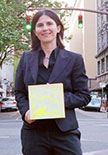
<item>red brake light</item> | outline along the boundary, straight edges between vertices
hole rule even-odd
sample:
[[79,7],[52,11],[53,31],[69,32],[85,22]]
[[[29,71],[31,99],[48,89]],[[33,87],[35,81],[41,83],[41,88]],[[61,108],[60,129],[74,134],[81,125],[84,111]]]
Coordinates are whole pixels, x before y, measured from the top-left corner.
[[16,101],[14,101],[13,104],[16,104]]
[[0,101],[0,105],[3,105],[5,103],[1,102]]

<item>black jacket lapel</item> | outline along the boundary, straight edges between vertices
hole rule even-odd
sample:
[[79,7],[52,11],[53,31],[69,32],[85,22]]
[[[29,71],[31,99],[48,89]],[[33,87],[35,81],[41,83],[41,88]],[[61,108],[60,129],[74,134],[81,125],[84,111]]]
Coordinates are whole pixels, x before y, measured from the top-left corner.
[[60,75],[64,70],[70,59],[69,58],[67,53],[64,49],[60,49],[58,54],[57,59],[51,74],[49,79],[48,83],[52,83],[53,82],[58,78],[59,78]]
[[31,72],[34,82],[35,85],[36,83],[38,72],[38,59],[39,51],[38,50],[36,51],[31,51],[30,55],[28,56],[30,56],[28,61],[29,61],[30,68]]

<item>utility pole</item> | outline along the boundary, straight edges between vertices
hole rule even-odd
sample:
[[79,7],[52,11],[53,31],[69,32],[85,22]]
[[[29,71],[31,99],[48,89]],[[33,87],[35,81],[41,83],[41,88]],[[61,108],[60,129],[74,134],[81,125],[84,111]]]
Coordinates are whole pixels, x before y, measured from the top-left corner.
[[[108,12],[106,11],[101,11],[89,9],[77,8],[48,8],[46,9],[57,10],[64,10],[77,11],[81,11],[93,13],[101,14],[108,15]],[[29,8],[28,11],[40,10],[45,9],[47,8]]]

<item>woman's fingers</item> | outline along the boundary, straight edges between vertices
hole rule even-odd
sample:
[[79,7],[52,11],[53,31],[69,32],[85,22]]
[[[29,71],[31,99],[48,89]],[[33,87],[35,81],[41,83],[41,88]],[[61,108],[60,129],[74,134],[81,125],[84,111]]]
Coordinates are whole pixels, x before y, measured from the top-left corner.
[[30,110],[28,110],[25,114],[25,121],[30,124],[36,121],[37,120],[31,120],[30,117]]

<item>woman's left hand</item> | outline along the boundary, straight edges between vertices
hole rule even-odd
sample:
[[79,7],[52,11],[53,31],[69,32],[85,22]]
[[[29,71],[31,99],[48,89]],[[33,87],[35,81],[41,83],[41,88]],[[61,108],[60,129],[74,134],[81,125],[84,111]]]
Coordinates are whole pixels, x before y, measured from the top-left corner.
[[30,110],[28,110],[25,114],[25,121],[30,124],[36,121],[37,120],[31,120],[30,117]]

